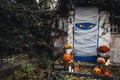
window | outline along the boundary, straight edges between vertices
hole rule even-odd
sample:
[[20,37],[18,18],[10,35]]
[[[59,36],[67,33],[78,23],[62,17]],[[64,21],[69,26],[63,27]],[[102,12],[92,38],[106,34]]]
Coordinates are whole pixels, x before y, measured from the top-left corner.
[[111,33],[119,33],[120,32],[120,28],[118,27],[116,26],[118,25],[112,25],[111,28]]

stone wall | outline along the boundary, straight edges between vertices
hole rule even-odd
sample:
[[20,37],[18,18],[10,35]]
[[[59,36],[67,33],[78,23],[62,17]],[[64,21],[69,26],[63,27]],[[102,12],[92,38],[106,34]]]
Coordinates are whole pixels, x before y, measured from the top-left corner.
[[110,45],[111,49],[110,53],[111,55],[111,62],[120,63],[120,35],[118,34],[111,34],[111,41]]

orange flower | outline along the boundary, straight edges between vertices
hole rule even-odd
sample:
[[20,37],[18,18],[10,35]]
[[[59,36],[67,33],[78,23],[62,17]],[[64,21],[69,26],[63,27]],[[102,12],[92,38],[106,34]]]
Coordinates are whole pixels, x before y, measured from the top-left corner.
[[105,53],[111,50],[110,49],[110,48],[104,45],[103,46],[99,46],[97,49],[97,51],[102,52],[100,53]]

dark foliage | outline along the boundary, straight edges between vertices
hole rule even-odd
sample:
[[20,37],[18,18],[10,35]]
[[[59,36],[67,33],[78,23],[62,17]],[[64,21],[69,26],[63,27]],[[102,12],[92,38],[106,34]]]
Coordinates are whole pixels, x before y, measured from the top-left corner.
[[[9,0],[1,0],[0,3],[0,54],[1,56],[5,56],[13,54],[24,53],[28,53],[30,56],[32,53],[32,56],[38,54],[41,58],[43,55],[47,57],[47,56],[52,55],[53,47],[53,36],[51,36],[51,33],[57,31],[58,28],[56,27],[52,28],[52,26],[56,19],[56,16],[55,11],[43,11],[36,2],[33,1],[35,0],[28,1],[30,0],[23,1],[25,0],[17,0],[13,2]],[[55,24],[57,25],[57,21]]]
[[[26,53],[33,54],[46,55],[48,56],[52,54],[53,50],[53,48],[54,36],[50,36],[52,32],[56,32],[60,34],[65,32],[58,29],[58,15],[61,17],[68,17],[69,15],[69,10],[74,9],[73,5],[78,6],[83,6],[87,5],[94,6],[98,6],[100,10],[105,10],[109,11],[111,15],[110,18],[111,24],[117,24],[119,28],[120,24],[120,10],[119,12],[120,5],[120,1],[118,0],[59,0],[58,10],[56,11],[48,11],[48,6],[47,8],[46,1],[48,0],[44,0],[37,4],[35,0],[13,0],[15,1],[9,0],[0,0],[0,55],[5,56],[3,55],[8,55],[20,53]],[[56,26],[52,27],[52,26],[54,22]],[[43,7],[43,5],[46,5],[46,6]],[[45,53],[47,54],[42,54]]]

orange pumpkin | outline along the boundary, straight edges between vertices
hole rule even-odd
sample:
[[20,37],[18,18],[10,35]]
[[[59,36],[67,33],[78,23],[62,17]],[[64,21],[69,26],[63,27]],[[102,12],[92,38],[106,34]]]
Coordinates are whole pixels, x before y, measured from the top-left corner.
[[101,74],[101,69],[97,67],[95,67],[95,69],[94,67],[92,71],[93,73],[94,74],[98,75]]
[[109,77],[111,72],[109,71],[104,71],[104,74],[103,74],[105,77]]
[[66,62],[70,62],[72,59],[72,55],[68,53],[65,53],[63,56],[63,61]]
[[97,59],[97,63],[105,63],[105,59],[101,57],[98,57]]
[[76,62],[74,65],[73,71],[75,72],[79,72],[79,66]]

